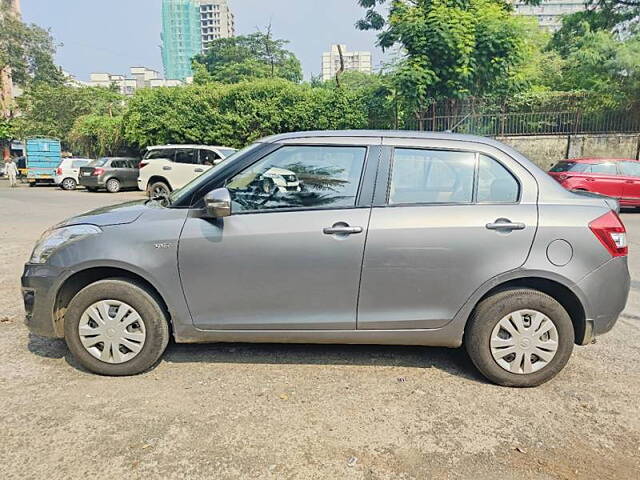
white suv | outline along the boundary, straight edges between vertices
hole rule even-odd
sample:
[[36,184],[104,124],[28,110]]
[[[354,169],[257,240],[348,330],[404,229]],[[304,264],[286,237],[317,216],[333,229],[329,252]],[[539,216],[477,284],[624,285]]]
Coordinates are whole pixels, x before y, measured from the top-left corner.
[[80,168],[88,165],[88,164],[94,160],[82,158],[64,158],[57,168],[54,175],[54,183],[65,190],[75,190],[79,182],[79,174]]
[[227,147],[199,145],[165,145],[148,147],[147,152],[141,162],[138,180],[139,189],[145,191],[152,197],[167,194],[174,190],[182,187],[215,165],[220,163],[237,150]]

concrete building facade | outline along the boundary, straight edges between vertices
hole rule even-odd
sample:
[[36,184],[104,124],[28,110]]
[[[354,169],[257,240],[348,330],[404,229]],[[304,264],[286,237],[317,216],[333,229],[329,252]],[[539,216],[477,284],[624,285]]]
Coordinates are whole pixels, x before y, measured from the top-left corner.
[[196,55],[206,51],[212,41],[219,38],[228,38],[235,35],[235,25],[234,16],[229,7],[227,0],[163,0],[162,9],[162,53],[165,78],[183,81],[192,76],[191,60]]
[[133,95],[136,90],[144,88],[169,87],[175,87],[184,85],[183,81],[175,79],[163,79],[159,72],[145,67],[131,67],[129,76],[119,74],[103,73],[91,73],[89,82],[85,84],[89,86],[109,88],[115,85],[121,94],[128,95]]
[[514,5],[516,14],[524,16],[533,17],[537,18],[538,22],[541,27],[551,31],[556,31],[561,27],[562,21],[562,16],[580,11],[586,9],[584,0],[545,0],[538,6],[530,6],[519,0],[515,0]]
[[341,48],[345,71],[358,71],[364,73],[372,73],[373,64],[372,53],[367,51],[348,52],[346,45],[332,45],[330,52],[324,52],[322,56],[322,78],[325,82],[335,77],[341,66],[339,47]]

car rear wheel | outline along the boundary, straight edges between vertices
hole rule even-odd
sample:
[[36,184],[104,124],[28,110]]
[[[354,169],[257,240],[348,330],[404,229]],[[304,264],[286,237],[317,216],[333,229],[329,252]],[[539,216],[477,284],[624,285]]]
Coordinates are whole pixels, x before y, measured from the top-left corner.
[[118,179],[112,178],[113,179],[109,179],[106,183],[106,190],[110,193],[117,193],[120,191],[121,187],[120,181]]
[[65,339],[70,351],[83,367],[95,373],[112,376],[123,376],[139,374],[147,370],[157,362],[166,348],[169,340],[169,329],[166,316],[157,299],[142,285],[126,279],[109,279],[96,282],[84,288],[72,299],[65,314]]
[[161,181],[157,181],[150,185],[148,189],[148,194],[149,198],[154,198],[158,197],[167,196],[171,193],[171,189],[166,183]]
[[68,191],[71,190],[75,190],[77,186],[77,182],[72,178],[65,178],[61,183],[61,188]]
[[476,307],[465,333],[465,345],[470,358],[481,373],[495,384],[512,387],[533,387],[549,381],[564,368],[572,353],[575,338],[573,324],[568,314],[561,304],[547,294],[531,289],[513,289],[500,292],[485,299]]

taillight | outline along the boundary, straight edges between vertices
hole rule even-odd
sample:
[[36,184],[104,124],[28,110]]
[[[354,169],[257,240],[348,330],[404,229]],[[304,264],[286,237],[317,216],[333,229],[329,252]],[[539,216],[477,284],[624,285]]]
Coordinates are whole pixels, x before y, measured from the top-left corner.
[[558,178],[558,181],[562,182],[570,178],[569,176],[565,174],[560,174],[562,175],[558,175],[557,180]]
[[141,161],[138,166],[139,169],[141,169],[147,165],[148,165],[148,162],[142,161]]
[[95,168],[92,174],[94,176],[98,176],[103,174],[105,170],[102,168]]
[[613,257],[624,256],[628,255],[628,247],[625,227],[620,218],[613,210],[606,214],[592,221],[588,226],[607,250]]
[[62,175],[62,168],[58,167],[56,170],[56,175]]

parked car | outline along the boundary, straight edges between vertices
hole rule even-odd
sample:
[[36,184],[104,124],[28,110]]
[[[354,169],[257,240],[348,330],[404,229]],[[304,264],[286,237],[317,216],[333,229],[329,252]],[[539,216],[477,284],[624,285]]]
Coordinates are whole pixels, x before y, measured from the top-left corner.
[[34,187],[38,184],[50,184],[54,183],[55,170],[62,160],[61,155],[61,144],[58,139],[48,138],[28,138],[25,143],[27,178],[30,187]]
[[[21,278],[29,331],[42,336],[65,338],[71,352],[85,368],[104,375],[131,375],[147,370],[160,358],[171,335],[178,342],[264,342],[386,344],[458,347],[464,344],[478,371],[497,384],[521,387],[538,385],[554,377],[566,364],[575,345],[586,345],[612,328],[626,304],[630,286],[625,226],[603,198],[569,192],[518,152],[494,140],[464,135],[415,132],[295,132],[263,139],[166,198],[105,208],[72,218],[47,231],[38,242]],[[253,182],[272,169],[290,170],[305,183],[299,192],[256,189]]]
[[116,157],[113,158],[109,157],[95,160],[86,166],[80,168],[80,172],[79,183],[90,191],[96,191],[103,188],[110,193],[116,193],[123,189],[136,188],[139,169],[139,160],[134,158]]
[[558,162],[548,173],[564,187],[570,190],[579,190],[602,194],[619,200],[621,206],[640,206],[640,162],[632,159],[578,158]]
[[149,147],[140,164],[140,172],[138,180],[138,188],[148,193],[150,197],[161,195],[167,195],[174,190],[182,187],[212,167],[220,163],[226,158],[233,154],[236,150],[231,148],[201,145],[166,145]]
[[86,166],[93,161],[92,159],[80,158],[64,158],[58,166],[55,172],[54,179],[55,184],[66,190],[75,190],[79,182],[80,168]]

